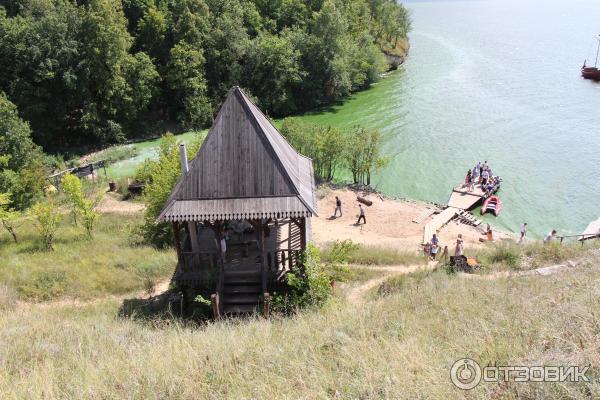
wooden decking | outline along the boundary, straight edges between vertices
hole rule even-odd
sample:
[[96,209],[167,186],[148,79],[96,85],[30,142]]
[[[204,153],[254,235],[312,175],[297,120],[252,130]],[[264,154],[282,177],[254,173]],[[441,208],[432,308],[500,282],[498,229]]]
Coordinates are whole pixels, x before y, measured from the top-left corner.
[[578,239],[579,240],[581,241],[597,237],[600,237],[600,219],[597,220],[592,222],[591,222],[585,230]]
[[431,239],[433,234],[436,233],[444,226],[459,214],[474,207],[485,198],[485,194],[480,185],[476,185],[472,192],[461,186],[454,187],[448,202],[448,207],[440,213],[436,215],[424,226],[423,243],[427,243]]

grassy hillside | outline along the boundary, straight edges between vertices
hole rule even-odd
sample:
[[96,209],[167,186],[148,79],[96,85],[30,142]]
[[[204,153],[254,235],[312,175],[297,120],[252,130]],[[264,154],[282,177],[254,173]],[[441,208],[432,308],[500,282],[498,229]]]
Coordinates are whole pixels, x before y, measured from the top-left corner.
[[[224,321],[197,326],[170,319],[150,321],[117,317],[121,303],[114,299],[84,307],[41,308],[31,307],[25,312],[10,310],[0,311],[0,340],[7,345],[0,347],[0,391],[4,398],[180,398],[185,399],[212,398],[436,398],[505,399],[528,398],[597,398],[600,394],[598,355],[600,339],[600,272],[596,260],[590,258],[575,269],[548,277],[536,276],[505,279],[466,279],[461,275],[448,275],[443,270],[418,274],[376,298],[358,306],[346,304],[342,293],[323,310],[306,312],[289,319]],[[593,365],[590,373],[591,383],[570,384],[542,383],[482,384],[470,392],[463,392],[453,387],[449,379],[449,370],[454,361],[469,356],[484,365],[489,363],[527,365]]]
[[139,222],[139,216],[108,214],[103,214],[99,220],[92,240],[87,240],[82,227],[74,227],[69,216],[65,216],[60,225],[56,238],[55,251],[49,252],[44,250],[33,221],[29,220],[18,230],[19,244],[13,243],[11,238],[3,229],[0,233],[0,286],[4,286],[3,292],[11,292],[20,299],[38,301],[66,297],[85,299],[112,294],[120,294],[142,289],[149,284],[169,277],[174,270],[176,259],[174,250],[160,251],[148,246],[135,246],[130,243],[130,235],[133,224]]

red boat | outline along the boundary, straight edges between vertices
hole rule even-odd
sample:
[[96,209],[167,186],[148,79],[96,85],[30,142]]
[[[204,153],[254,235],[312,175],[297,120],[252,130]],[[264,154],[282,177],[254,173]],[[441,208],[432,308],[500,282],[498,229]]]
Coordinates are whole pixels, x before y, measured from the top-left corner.
[[598,67],[598,62],[600,54],[600,34],[594,38],[598,41],[598,45],[595,63],[594,67],[587,67],[586,64],[587,60],[585,61],[581,70],[581,74],[583,78],[598,81],[600,81],[600,71]]
[[496,196],[490,196],[485,200],[483,205],[481,209],[481,213],[482,215],[487,212],[493,212],[497,218],[501,210],[502,206],[502,204],[500,198]]
[[598,68],[592,67],[583,67],[581,71],[581,74],[583,78],[598,81],[600,81],[600,71]]

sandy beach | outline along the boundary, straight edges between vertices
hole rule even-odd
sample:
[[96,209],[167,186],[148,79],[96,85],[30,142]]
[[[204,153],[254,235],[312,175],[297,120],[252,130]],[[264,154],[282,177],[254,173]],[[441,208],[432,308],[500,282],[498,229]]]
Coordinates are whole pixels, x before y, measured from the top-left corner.
[[[379,246],[387,248],[396,248],[403,251],[421,251],[421,243],[423,239],[423,227],[430,220],[431,216],[419,223],[412,222],[429,208],[436,208],[436,205],[415,201],[388,199],[376,194],[367,195],[347,189],[331,189],[326,196],[318,200],[319,217],[312,217],[313,241],[320,246],[332,241],[349,239],[356,243],[371,246]],[[466,248],[480,247],[484,245],[478,240],[484,237],[479,229],[452,220],[438,232],[442,246],[448,245],[451,253],[458,234],[462,234]],[[373,202],[370,207],[364,206],[367,224],[356,225],[359,212],[357,194]],[[335,208],[335,196],[339,197],[342,202],[343,217],[332,218]],[[508,234],[494,230],[494,240],[500,240],[510,238]]]

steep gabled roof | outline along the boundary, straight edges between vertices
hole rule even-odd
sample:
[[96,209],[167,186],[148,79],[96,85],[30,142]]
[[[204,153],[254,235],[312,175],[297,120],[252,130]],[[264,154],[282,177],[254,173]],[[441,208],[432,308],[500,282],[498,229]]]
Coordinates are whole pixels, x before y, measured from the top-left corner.
[[227,219],[310,216],[317,213],[314,177],[311,160],[297,153],[266,117],[239,87],[234,87],[229,93],[218,114],[213,126],[195,158],[190,164],[189,172],[179,179],[158,219],[169,221],[195,221]]

